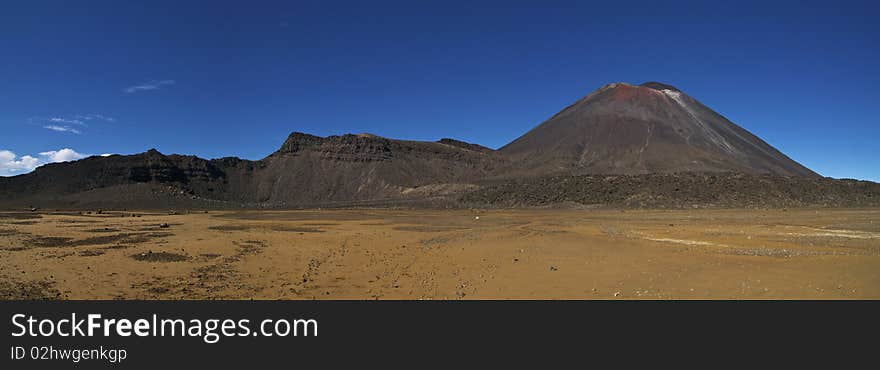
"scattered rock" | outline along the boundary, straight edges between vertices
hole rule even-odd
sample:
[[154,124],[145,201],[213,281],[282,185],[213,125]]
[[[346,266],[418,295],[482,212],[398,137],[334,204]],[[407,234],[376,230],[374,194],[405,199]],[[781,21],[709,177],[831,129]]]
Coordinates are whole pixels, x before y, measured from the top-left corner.
[[54,282],[48,281],[20,281],[7,279],[5,280],[0,280],[0,300],[36,300],[59,299],[62,295],[55,287]]
[[150,262],[176,262],[183,261],[189,259],[189,257],[180,254],[165,252],[157,252],[147,251],[149,252],[140,253],[129,256],[134,259],[139,261]]
[[99,250],[85,250],[80,252],[79,251],[79,256],[87,257],[103,255],[106,252]]

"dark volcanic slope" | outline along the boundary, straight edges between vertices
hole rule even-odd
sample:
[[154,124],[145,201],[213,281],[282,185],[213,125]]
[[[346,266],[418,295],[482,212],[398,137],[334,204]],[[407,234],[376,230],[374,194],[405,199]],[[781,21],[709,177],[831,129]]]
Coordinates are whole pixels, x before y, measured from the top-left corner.
[[625,174],[712,171],[727,171],[745,173],[767,173],[779,175],[817,177],[817,174],[792,160],[754,135],[733,123],[672,86],[651,82],[640,86],[618,83],[606,85],[574,103],[524,135],[499,150],[521,166],[520,173],[535,174],[565,173],[584,174]]
[[867,181],[841,180],[826,178],[791,177],[763,174],[711,173],[648,174],[636,175],[569,175],[510,180],[483,188],[465,195],[461,199],[463,205],[481,207],[538,207],[571,206],[645,208],[740,207],[880,207],[880,184]]
[[260,162],[261,169],[255,174],[254,193],[258,202],[279,201],[291,205],[328,202],[395,198],[411,196],[426,196],[459,191],[469,188],[469,184],[485,176],[504,161],[496,152],[479,146],[446,139],[439,142],[427,142],[394,140],[367,134],[335,136],[325,138],[294,132],[279,150]]
[[426,142],[393,140],[366,134],[322,137],[298,133],[290,135],[278,151],[259,161],[249,161],[232,158],[206,160],[192,156],[164,155],[155,150],[128,156],[92,157],[78,161],[45,165],[29,174],[0,179],[0,206],[76,207],[97,206],[106,208],[187,205],[213,207],[235,206],[266,207],[304,206],[356,201],[426,197],[472,190],[473,182],[485,176],[505,161],[489,148],[448,139],[437,142]]
[[143,153],[132,155],[115,155],[107,157],[90,157],[79,161],[49,164],[39,167],[32,173],[6,178],[0,177],[0,206],[15,206],[74,207],[86,205],[109,207],[132,207],[186,205],[198,201],[204,205],[216,204],[215,200],[227,199],[231,194],[248,191],[249,174],[254,171],[257,163],[233,158],[206,160],[194,156],[164,155],[153,149]]

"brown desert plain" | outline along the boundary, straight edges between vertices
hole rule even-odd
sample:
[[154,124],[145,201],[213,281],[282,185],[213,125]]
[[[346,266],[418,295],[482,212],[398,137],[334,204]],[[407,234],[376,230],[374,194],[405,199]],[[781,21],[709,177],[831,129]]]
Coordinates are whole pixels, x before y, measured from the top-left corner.
[[561,210],[557,209],[487,210],[431,210],[353,209],[345,210],[226,211],[0,212],[0,299],[14,299],[484,299],[880,299],[880,209]]

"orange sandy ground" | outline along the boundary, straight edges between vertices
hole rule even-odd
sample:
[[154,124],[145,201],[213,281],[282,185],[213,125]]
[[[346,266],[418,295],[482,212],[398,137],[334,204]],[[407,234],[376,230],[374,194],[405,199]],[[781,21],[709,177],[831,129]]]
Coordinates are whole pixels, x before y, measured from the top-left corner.
[[101,214],[56,213],[52,214],[0,213],[0,298],[114,299],[631,299],[880,299],[880,209],[822,209],[818,210],[690,210],[686,211],[558,210],[448,211],[418,210],[212,211],[208,213],[105,212]]

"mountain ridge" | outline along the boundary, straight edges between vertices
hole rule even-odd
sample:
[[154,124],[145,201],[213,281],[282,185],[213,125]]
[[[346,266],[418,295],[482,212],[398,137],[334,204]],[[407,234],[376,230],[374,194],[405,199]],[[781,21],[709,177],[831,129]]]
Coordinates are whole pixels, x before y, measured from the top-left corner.
[[[646,175],[669,174],[672,182],[682,173],[707,173],[794,178],[803,190],[821,176],[794,161],[754,135],[667,83],[647,82],[640,85],[612,82],[592,91],[498,150],[449,138],[432,141],[391,139],[367,133],[321,136],[293,131],[276,150],[258,161],[229,157],[205,159],[194,156],[162,153],[153,148],[138,154],[87,158],[77,161],[44,165],[29,174],[0,178],[0,206],[80,207],[89,204],[141,207],[162,204],[201,207],[307,207],[328,204],[375,204],[416,201],[429,204],[457,205],[462,194],[476,194],[500,183],[508,183],[503,191],[506,204],[514,204],[510,197],[516,183],[536,183],[530,179],[552,176],[614,175],[644,175],[646,185],[668,177]],[[584,186],[606,186],[589,180]],[[842,193],[853,187],[839,185]],[[823,182],[822,189],[837,189]]]

